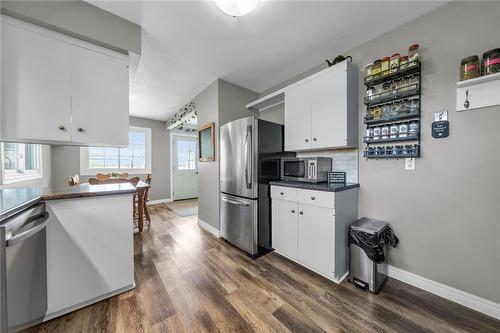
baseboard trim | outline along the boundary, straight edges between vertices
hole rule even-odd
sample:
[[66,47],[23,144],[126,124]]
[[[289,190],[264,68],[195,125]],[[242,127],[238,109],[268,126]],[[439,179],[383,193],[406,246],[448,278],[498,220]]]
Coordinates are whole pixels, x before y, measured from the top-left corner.
[[167,203],[173,202],[174,201],[170,198],[165,198],[167,199],[163,199],[151,200],[147,202],[147,205],[154,205],[158,204]]
[[198,226],[203,229],[214,235],[215,237],[220,238],[220,231],[211,225],[207,223],[201,219],[198,218]]
[[384,269],[389,277],[393,278],[446,299],[492,317],[496,319],[500,319],[500,304],[460,290],[429,279],[404,270],[395,267],[387,264]]

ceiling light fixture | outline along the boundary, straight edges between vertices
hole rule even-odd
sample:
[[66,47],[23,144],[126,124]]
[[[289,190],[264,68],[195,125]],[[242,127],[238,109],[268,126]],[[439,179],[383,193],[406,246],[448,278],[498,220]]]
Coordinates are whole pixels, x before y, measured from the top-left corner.
[[242,16],[247,14],[251,12],[251,11],[255,9],[260,0],[214,0],[219,9],[225,13],[234,17]]

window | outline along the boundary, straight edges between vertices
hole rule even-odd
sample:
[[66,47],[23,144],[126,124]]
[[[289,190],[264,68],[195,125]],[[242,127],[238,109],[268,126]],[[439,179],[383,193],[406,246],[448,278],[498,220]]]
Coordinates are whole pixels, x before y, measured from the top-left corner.
[[177,148],[176,146],[177,155],[177,170],[196,170],[196,140],[176,140]]
[[88,175],[94,175],[97,173],[109,173],[114,172],[121,173],[125,172],[133,174],[143,174],[151,172],[151,129],[147,128],[134,127],[130,127],[129,134],[129,145],[124,148],[102,147],[81,147],[81,174]]
[[2,166],[3,173],[2,175],[3,183],[9,183],[32,179],[38,178],[42,178],[41,164],[41,146],[36,144],[4,143],[1,144]]

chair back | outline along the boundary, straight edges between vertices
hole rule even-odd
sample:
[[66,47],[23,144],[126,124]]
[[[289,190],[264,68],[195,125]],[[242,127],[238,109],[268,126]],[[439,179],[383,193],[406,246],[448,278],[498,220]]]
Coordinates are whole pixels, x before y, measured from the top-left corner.
[[[145,179],[145,183],[148,183],[146,184],[151,185],[152,179],[152,175],[150,174],[146,174]],[[149,189],[151,188],[147,188],[145,192],[145,201],[148,202],[149,200]]]
[[119,174],[118,177],[120,179],[128,179],[129,174],[127,173],[121,173],[123,174]]
[[108,180],[111,176],[112,175],[108,173],[108,174],[97,173],[95,177],[97,179],[101,181]]
[[134,187],[137,186],[138,182],[140,181],[140,177],[134,177],[130,179],[111,178],[113,179],[100,180],[96,178],[90,178],[89,180],[89,184],[93,185],[112,184],[129,183],[133,185]]

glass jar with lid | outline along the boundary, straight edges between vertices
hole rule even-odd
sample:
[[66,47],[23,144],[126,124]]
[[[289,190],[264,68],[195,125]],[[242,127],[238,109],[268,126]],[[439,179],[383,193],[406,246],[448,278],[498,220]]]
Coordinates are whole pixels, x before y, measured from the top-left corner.
[[408,62],[409,62],[408,66],[415,66],[419,59],[419,54],[418,52],[419,48],[419,44],[414,44],[409,47],[408,58]]
[[383,106],[382,114],[382,118],[385,119],[390,118],[392,114],[392,111],[393,103],[388,103]]
[[409,77],[408,76],[404,76],[406,77],[401,78],[399,91],[403,92],[408,90],[409,81]]
[[381,118],[382,114],[382,107],[380,106],[376,106],[372,108],[373,119],[375,120],[379,120]]
[[399,69],[401,70],[407,68],[408,64],[408,56],[401,56],[400,61]]
[[488,75],[500,72],[500,48],[498,48],[489,51],[483,54],[483,75]]
[[365,77],[368,78],[372,76],[372,71],[373,63],[370,63],[365,66]]
[[398,136],[398,125],[396,124],[392,124],[390,127],[390,138],[392,139],[396,139]]
[[397,78],[399,79],[393,79],[395,80],[391,81],[391,88],[392,94],[396,94],[397,93],[397,89],[399,89],[401,84],[401,79]]
[[390,68],[389,72],[392,73],[397,72],[399,67],[400,59],[400,54],[398,53],[391,55],[390,64]]
[[373,78],[376,78],[380,76],[381,70],[381,60],[379,59],[375,61],[374,62],[372,66],[372,72]]
[[409,77],[409,85],[408,89],[416,89],[416,85],[419,84],[420,79],[420,75],[419,74],[415,74]]
[[392,117],[398,117],[400,115],[401,109],[401,101],[397,101],[393,103],[392,113]]
[[382,75],[384,75],[388,74],[390,63],[390,57],[384,57],[381,62],[381,71]]
[[417,113],[419,110],[419,100],[418,98],[414,98],[410,100],[409,111],[411,113]]
[[479,57],[476,55],[464,58],[461,62],[460,71],[460,80],[462,81],[472,79],[478,77],[479,77],[480,74]]

